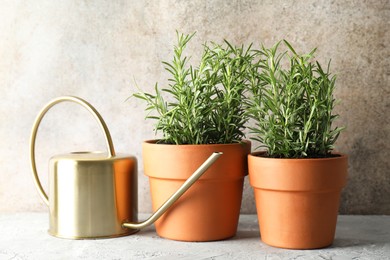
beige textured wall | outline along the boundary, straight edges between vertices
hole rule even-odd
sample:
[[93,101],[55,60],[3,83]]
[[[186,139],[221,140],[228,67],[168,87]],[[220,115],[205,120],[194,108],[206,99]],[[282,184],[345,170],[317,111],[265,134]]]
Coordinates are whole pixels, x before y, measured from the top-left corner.
[[[280,1],[221,0],[209,1],[165,1],[27,1],[1,0],[0,5],[0,84],[2,99],[0,103],[0,141],[0,211],[38,211],[46,209],[34,188],[29,167],[28,150],[28,141],[33,120],[44,104],[53,98],[61,95],[70,94],[82,97],[91,102],[102,114],[111,131],[117,151],[134,154],[140,159],[142,165],[140,145],[142,140],[154,138],[151,122],[144,122],[143,104],[135,100],[125,101],[134,89],[134,79],[143,89],[151,89],[156,81],[165,83],[166,75],[160,61],[170,59],[176,29],[184,33],[198,32],[189,49],[190,53],[199,51],[199,45],[205,41],[220,41],[225,38],[236,44],[264,42],[269,45],[283,38],[287,39],[303,53],[318,45],[318,60],[325,61],[332,57],[333,71],[338,73],[338,88],[335,96],[343,101],[338,107],[342,120],[348,127],[338,142],[338,149],[350,155],[349,183],[342,196],[341,212],[352,214],[390,214],[389,113],[390,44],[390,4],[388,0],[365,1]],[[38,139],[38,162],[43,182],[47,184],[47,162],[50,155],[77,150],[95,149],[105,149],[103,138],[95,122],[83,109],[71,104],[63,104],[53,109],[44,120]],[[139,191],[139,207],[142,212],[150,212],[149,186],[140,166]],[[246,185],[242,212],[255,213],[255,208],[251,189]]]

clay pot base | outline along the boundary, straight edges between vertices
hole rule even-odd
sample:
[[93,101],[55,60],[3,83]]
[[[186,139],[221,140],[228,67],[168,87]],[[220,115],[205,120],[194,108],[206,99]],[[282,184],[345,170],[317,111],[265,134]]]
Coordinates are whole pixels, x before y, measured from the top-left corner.
[[[237,228],[241,203],[243,184],[243,178],[237,180],[220,182],[215,180],[209,180],[199,181],[184,194],[155,224],[157,234],[162,237],[182,241],[192,241],[196,242],[221,240],[229,238],[235,235]],[[159,196],[153,198],[153,208],[157,208],[165,199],[182,184],[182,181],[178,181],[150,178],[150,186],[154,193],[159,194]]]
[[[260,225],[260,232],[262,235],[262,240],[267,244],[277,247],[293,249],[310,249],[327,247],[333,243],[339,202],[340,192],[326,193],[288,192],[276,192],[260,190],[255,190],[256,204],[258,208],[258,217]],[[283,207],[278,206],[283,205]]]

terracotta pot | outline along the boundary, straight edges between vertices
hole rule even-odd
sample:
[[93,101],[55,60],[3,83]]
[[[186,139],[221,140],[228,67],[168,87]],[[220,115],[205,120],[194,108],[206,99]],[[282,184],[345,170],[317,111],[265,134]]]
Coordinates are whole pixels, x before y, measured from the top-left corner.
[[309,249],[325,247],[331,245],[334,239],[341,191],[346,184],[347,172],[347,156],[342,154],[338,157],[315,159],[280,159],[261,157],[262,153],[254,153],[248,156],[248,160],[250,184],[254,189],[259,224],[262,241],[271,246],[294,249]]
[[156,144],[156,140],[143,142],[143,153],[144,171],[149,178],[153,210],[157,210],[214,151],[223,152],[223,154],[207,171],[155,224],[157,234],[162,237],[182,241],[208,241],[225,239],[235,235],[237,228],[242,196],[244,178],[247,174],[247,156],[250,152],[251,145],[249,141],[233,144],[189,145],[176,145]]

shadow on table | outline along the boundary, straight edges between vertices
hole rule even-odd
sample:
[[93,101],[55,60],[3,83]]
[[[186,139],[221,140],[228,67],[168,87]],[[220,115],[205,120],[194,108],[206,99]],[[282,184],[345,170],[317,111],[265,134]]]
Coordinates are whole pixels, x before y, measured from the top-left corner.
[[[256,240],[260,240],[260,235],[258,231],[238,231],[236,235],[234,237],[226,239],[229,240],[241,240],[239,241],[246,240],[251,240],[255,239]],[[155,239],[156,238],[160,238],[154,229],[149,229],[149,228],[140,231],[134,234],[135,236],[142,237],[146,237]],[[216,241],[208,241],[211,242],[217,242],[222,240],[218,240]],[[160,239],[164,239],[166,238],[162,238]],[[171,240],[174,241],[176,240]]]
[[365,239],[359,239],[341,238],[335,238],[334,242],[333,243],[329,248],[343,248],[362,247],[377,247],[390,246],[390,242],[386,243],[382,241],[378,241]]
[[258,230],[254,230],[256,231],[238,231],[236,235],[235,236],[230,239],[232,240],[240,240],[251,239],[255,239],[260,240],[260,235]]

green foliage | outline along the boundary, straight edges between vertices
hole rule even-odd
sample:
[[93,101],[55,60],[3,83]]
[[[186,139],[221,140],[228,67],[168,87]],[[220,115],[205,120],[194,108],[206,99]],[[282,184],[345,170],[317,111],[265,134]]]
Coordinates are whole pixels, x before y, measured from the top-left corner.
[[156,120],[155,131],[164,133],[162,142],[172,144],[203,144],[240,142],[244,135],[243,130],[247,119],[245,111],[244,93],[248,87],[247,70],[251,68],[251,62],[254,56],[250,54],[250,48],[234,47],[226,41],[223,45],[213,43],[203,46],[203,53],[198,67],[188,66],[189,58],[183,54],[187,44],[195,34],[185,35],[177,33],[178,42],[174,49],[174,56],[172,62],[162,62],[171,76],[167,87],[161,89],[156,82],[154,93],[138,92],[134,96],[145,101],[147,105],[146,109],[149,113],[146,118]]
[[248,100],[248,114],[255,122],[255,126],[250,128],[253,138],[263,144],[268,149],[268,155],[272,157],[285,158],[323,157],[329,156],[334,144],[343,128],[341,127],[332,128],[332,124],[338,115],[331,114],[336,102],[333,96],[336,78],[329,73],[330,61],[325,71],[318,62],[311,62],[316,49],[305,55],[299,55],[287,41],[282,41],[288,50],[280,53],[281,42],[268,49],[263,46],[256,52],[257,60],[248,74],[251,84],[251,96]]

